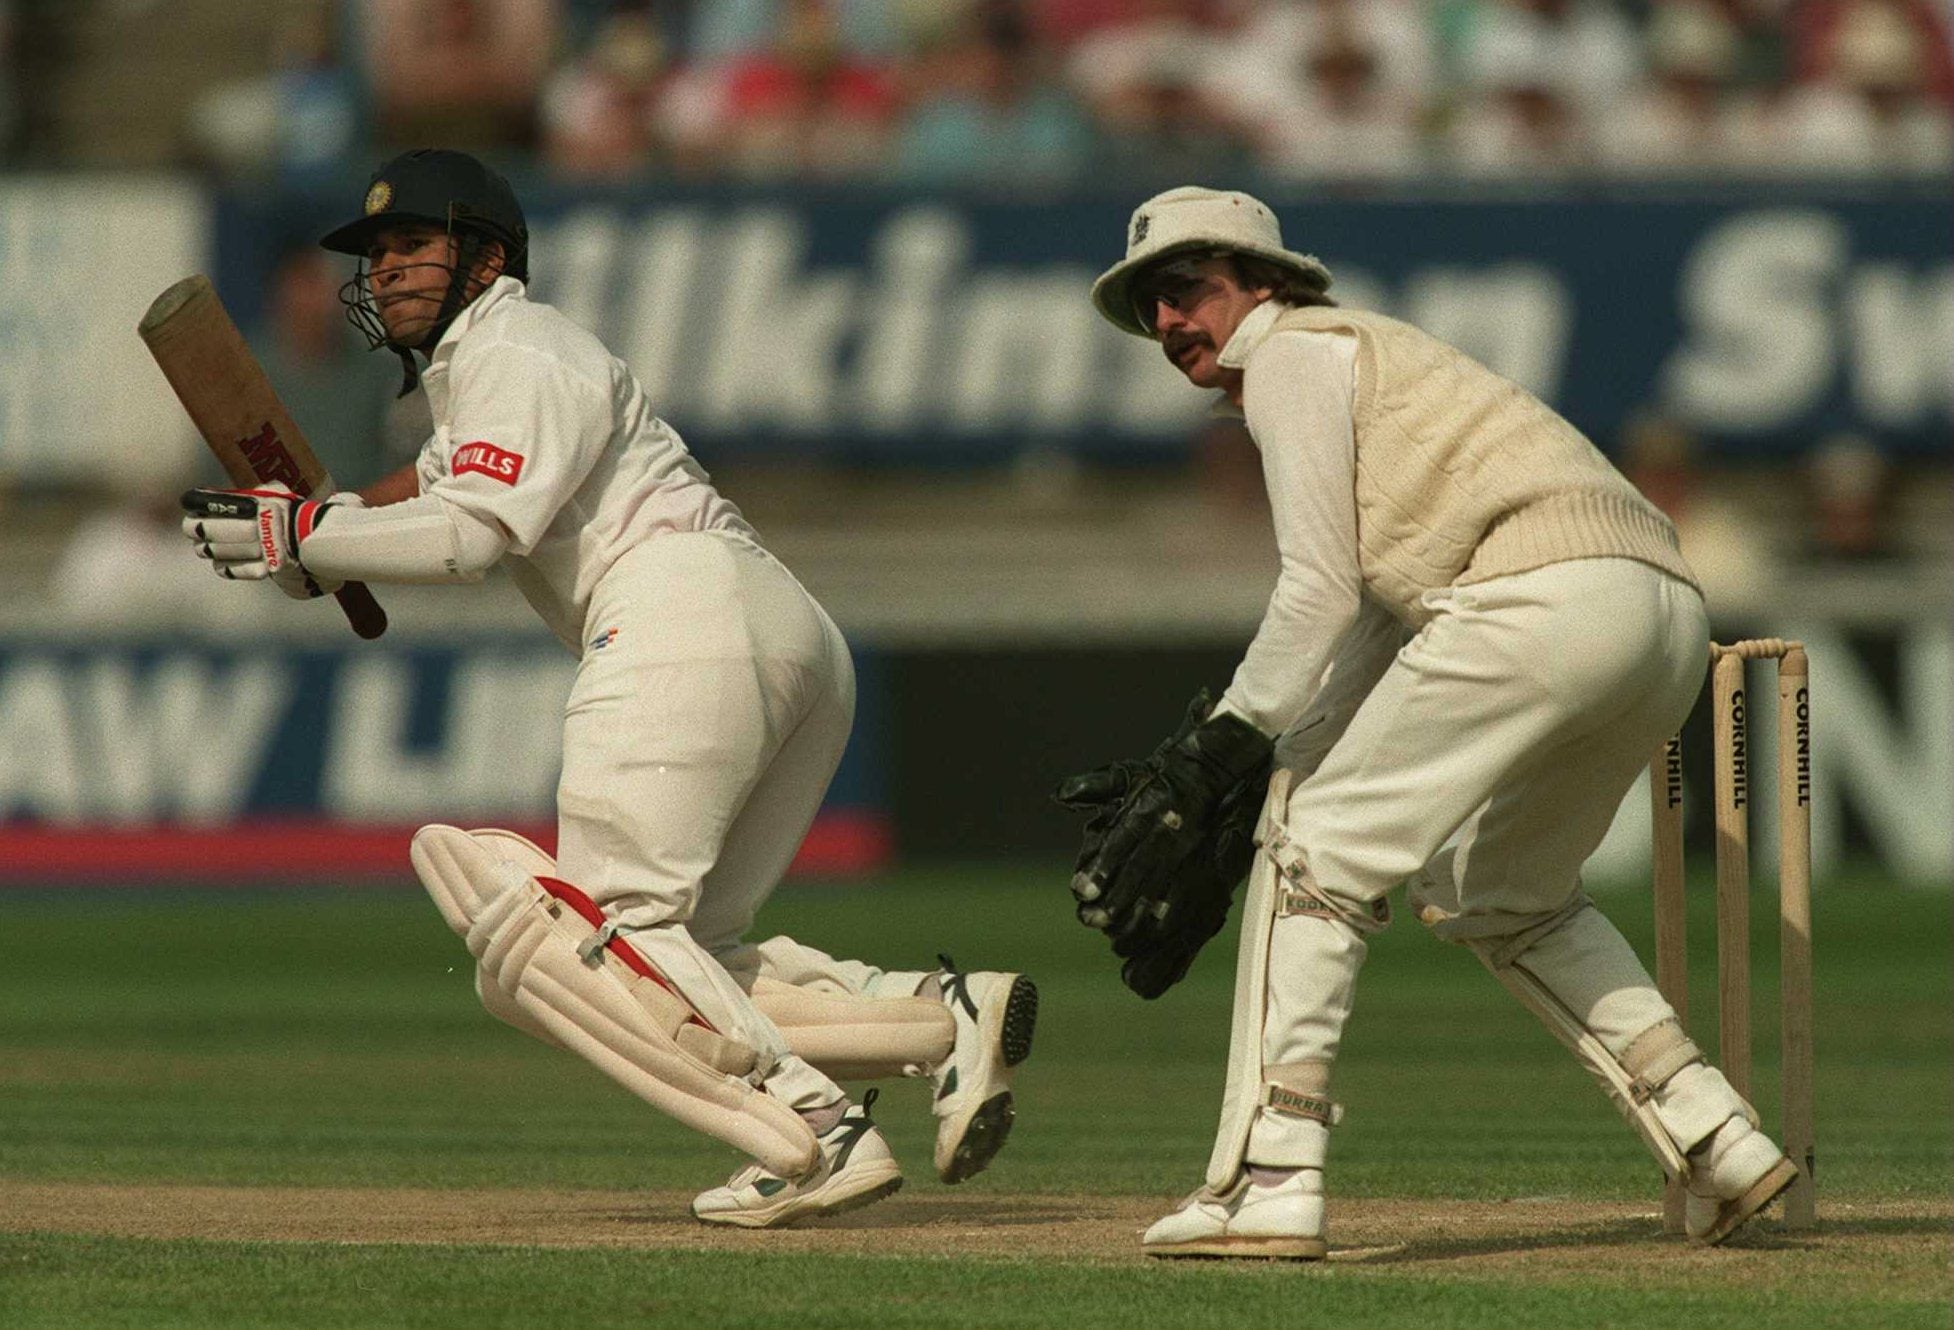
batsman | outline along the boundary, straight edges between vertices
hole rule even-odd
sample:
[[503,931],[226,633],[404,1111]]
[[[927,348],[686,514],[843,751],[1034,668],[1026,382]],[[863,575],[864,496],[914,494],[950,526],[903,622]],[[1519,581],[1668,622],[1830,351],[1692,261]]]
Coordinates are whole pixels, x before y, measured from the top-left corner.
[[1285,247],[1273,212],[1249,195],[1188,187],[1154,196],[1132,214],[1125,255],[1091,289],[1097,311],[1125,332],[1151,338],[1192,385],[1220,391],[1219,410],[1242,416],[1260,454],[1281,559],[1278,580],[1259,628],[1219,702],[1198,697],[1179,728],[1151,754],[1064,781],[1059,801],[1090,816],[1072,887],[1079,919],[1111,937],[1127,985],[1149,998],[1172,986],[1223,921],[1247,872],[1228,1071],[1219,1130],[1203,1186],[1143,1235],[1148,1255],[1322,1258],[1327,1142],[1341,1116],[1331,1079],[1369,937],[1387,925],[1393,888],[1440,937],[1463,945],[1585,1065],[1671,1177],[1686,1181],[1688,1236],[1719,1243],[1794,1181],[1795,1169],[1683,1028],[1629,945],[1580,888],[1580,872],[1655,746],[1678,728],[1702,686],[1709,635],[1703,600],[1671,526],[1574,427],[1526,392],[1415,326],[1339,304],[1322,263]]
[[781,936],[750,945],[744,937],[813,821],[851,730],[856,687],[849,651],[837,627],[716,488],[622,362],[559,312],[528,297],[528,223],[506,180],[464,153],[424,148],[387,162],[371,179],[360,214],[321,241],[358,262],[342,294],[352,320],[425,391],[435,428],[414,464],[364,490],[307,501],[280,489],[190,491],[184,533],[222,577],[269,580],[299,599],[330,592],[346,581],[470,584],[499,565],[579,662],[564,718],[557,856],[506,830],[426,826],[413,838],[412,862],[443,916],[474,956],[480,1000],[498,1018],[587,1060],[652,1105],[754,1160],[692,1203],[703,1223],[766,1228],[851,1209],[894,1192],[902,1175],[880,1131],[834,1079],[913,1074],[933,1079],[938,1176],[959,1183],[990,1164],[1014,1121],[1013,1074],[1030,1049],[1038,992],[1024,975],[937,967],[897,972],[834,957]]

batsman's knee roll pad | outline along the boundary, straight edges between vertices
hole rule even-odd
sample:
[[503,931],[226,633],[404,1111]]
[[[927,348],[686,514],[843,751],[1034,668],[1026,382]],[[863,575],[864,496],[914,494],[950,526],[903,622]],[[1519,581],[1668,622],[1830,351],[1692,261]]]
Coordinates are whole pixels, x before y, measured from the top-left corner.
[[519,846],[511,859],[495,833],[480,837],[454,827],[426,826],[414,837],[410,859],[449,926],[462,936],[479,965],[478,986],[490,1011],[583,1057],[630,1091],[686,1125],[740,1148],[779,1176],[797,1177],[813,1167],[819,1155],[815,1137],[798,1113],[753,1085],[758,1058],[754,1050],[715,1031],[631,946],[614,936],[597,907],[573,887],[533,873]]
[[760,976],[750,992],[755,1006],[777,1026],[791,1050],[828,1076],[838,1080],[887,1078],[934,1068],[950,1055],[955,1041],[955,1021],[943,1003],[926,998],[875,998],[810,990]]

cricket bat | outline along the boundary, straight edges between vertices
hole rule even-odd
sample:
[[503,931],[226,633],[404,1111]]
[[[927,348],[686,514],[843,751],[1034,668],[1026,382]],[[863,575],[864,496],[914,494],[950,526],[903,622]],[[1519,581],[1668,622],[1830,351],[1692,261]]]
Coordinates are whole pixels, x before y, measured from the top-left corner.
[[[321,497],[333,491],[333,481],[278,396],[206,277],[198,274],[173,284],[152,302],[137,329],[194,424],[234,485],[244,488],[279,481],[305,498]],[[388,626],[385,613],[364,583],[346,582],[335,594],[354,631],[362,638],[378,638]]]

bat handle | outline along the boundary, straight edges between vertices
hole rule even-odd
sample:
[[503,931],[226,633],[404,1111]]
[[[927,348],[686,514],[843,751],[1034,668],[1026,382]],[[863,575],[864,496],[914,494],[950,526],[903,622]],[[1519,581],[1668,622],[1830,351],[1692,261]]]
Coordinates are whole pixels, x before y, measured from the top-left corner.
[[386,631],[388,620],[384,610],[364,583],[355,581],[345,582],[334,594],[354,631],[361,638],[370,640],[378,638]]

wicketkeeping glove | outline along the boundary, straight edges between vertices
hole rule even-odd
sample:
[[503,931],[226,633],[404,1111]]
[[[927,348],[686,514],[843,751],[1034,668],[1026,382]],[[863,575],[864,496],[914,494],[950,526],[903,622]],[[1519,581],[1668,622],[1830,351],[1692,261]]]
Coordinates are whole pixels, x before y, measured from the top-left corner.
[[1264,801],[1263,782],[1245,780],[1223,802],[1205,840],[1176,870],[1164,896],[1167,906],[1164,918],[1115,942],[1114,952],[1123,959],[1121,980],[1141,998],[1155,999],[1184,977],[1197,954],[1224,926],[1236,891],[1249,871],[1255,851],[1254,832]]
[[[1180,928],[1174,919],[1176,872],[1204,843],[1224,801],[1245,784],[1259,788],[1266,780],[1273,753],[1273,742],[1248,722],[1229,713],[1186,724],[1142,764],[1114,764],[1113,770],[1126,786],[1120,804],[1108,821],[1103,814],[1088,825],[1088,843],[1071,883],[1081,921],[1106,932],[1118,944],[1134,946]],[[1108,791],[1115,779],[1094,780],[1109,769],[1063,783],[1057,795],[1070,806],[1078,806],[1081,785],[1094,795]]]
[[1123,759],[1061,781],[1052,793],[1055,801],[1067,810],[1088,814],[1082,846],[1075,861],[1075,873],[1084,871],[1090,863],[1096,862],[1107,833],[1111,830],[1130,791],[1142,780],[1169,748],[1186,737],[1206,718],[1213,704],[1207,689],[1201,689],[1190,703],[1179,729],[1160,743],[1147,759]]
[[271,580],[293,598],[308,599],[335,592],[342,583],[318,581],[302,564],[301,544],[338,503],[304,500],[288,489],[196,489],[185,491],[180,502],[186,514],[181,527],[200,557],[211,560],[219,577],[242,580]]

